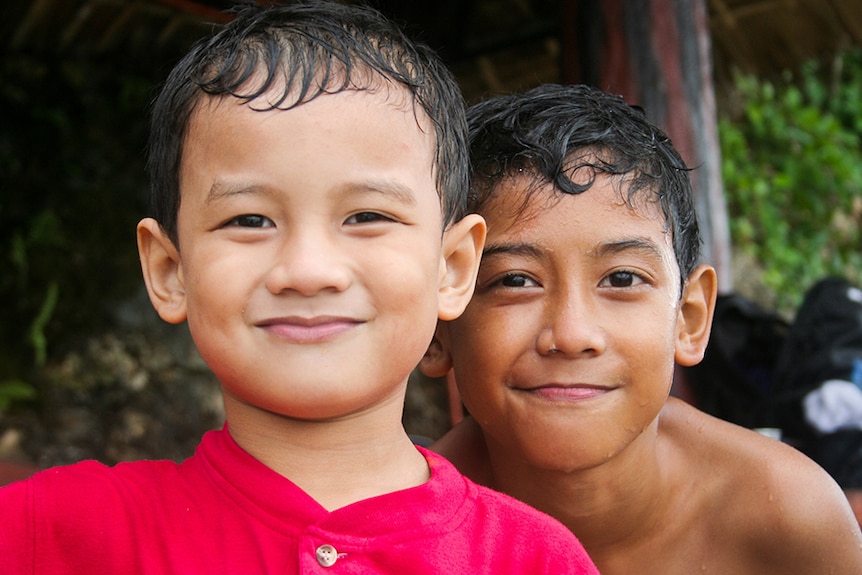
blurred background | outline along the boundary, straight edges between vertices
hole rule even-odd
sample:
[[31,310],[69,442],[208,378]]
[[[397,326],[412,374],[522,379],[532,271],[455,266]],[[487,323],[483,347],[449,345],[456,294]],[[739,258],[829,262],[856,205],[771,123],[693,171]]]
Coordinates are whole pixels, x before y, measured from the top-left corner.
[[[0,384],[0,458],[43,467],[92,457],[108,463],[137,458],[183,458],[190,455],[203,431],[222,425],[218,386],[192,346],[185,328],[162,324],[146,300],[137,259],[134,227],[146,211],[147,183],[144,170],[148,107],[157,87],[190,44],[229,20],[229,0],[6,0],[0,30]],[[791,323],[806,292],[823,276],[838,276],[862,285],[862,3],[854,0],[383,0],[368,2],[404,25],[410,34],[435,48],[455,73],[469,103],[495,93],[525,90],[543,82],[588,83],[625,96],[663,126],[692,167],[706,240],[704,259],[718,267],[723,294],[740,294],[780,320]],[[408,432],[436,439],[452,424],[445,383],[418,378],[410,384],[404,418]]]

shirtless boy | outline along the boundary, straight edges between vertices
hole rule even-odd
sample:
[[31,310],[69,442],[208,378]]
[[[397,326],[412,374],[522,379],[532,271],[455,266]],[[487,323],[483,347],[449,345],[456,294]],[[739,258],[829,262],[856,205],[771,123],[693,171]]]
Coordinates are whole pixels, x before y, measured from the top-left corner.
[[841,490],[823,470],[789,446],[709,416],[669,396],[675,362],[688,366],[701,360],[708,338],[716,291],[714,269],[698,263],[700,242],[687,169],[667,137],[638,111],[617,98],[589,87],[547,85],[521,95],[496,97],[469,110],[474,209],[487,219],[488,234],[474,296],[461,318],[442,323],[421,367],[428,376],[444,376],[451,366],[470,417],[434,445],[471,478],[521,499],[561,520],[579,537],[603,575],[720,573],[730,575],[862,573],[862,536]]
[[400,423],[407,379],[432,338],[438,319],[451,320],[461,313],[472,292],[486,226],[478,215],[464,215],[467,177],[465,112],[456,83],[429,49],[415,45],[374,11],[324,1],[263,8],[249,4],[223,31],[197,45],[173,70],[154,106],[150,159],[155,217],[142,219],[137,230],[140,256],[150,300],[164,321],[187,324],[199,351],[221,383],[227,420],[226,428],[206,434],[195,455],[180,465],[166,461],[136,461],[109,468],[92,461],[46,471],[0,490],[0,569],[5,574],[99,574],[412,573],[576,573],[597,574],[575,537],[558,522],[520,502],[469,482],[440,456],[414,447]]

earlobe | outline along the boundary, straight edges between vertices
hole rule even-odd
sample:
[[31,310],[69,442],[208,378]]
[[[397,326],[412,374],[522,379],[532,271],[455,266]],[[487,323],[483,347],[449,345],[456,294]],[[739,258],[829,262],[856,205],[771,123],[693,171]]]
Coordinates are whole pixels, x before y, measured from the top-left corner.
[[691,366],[700,362],[704,355],[709,338],[717,293],[717,280],[715,271],[711,266],[701,265],[694,270],[688,279],[679,309],[675,359],[678,364],[684,366]]
[[137,225],[137,234],[138,248],[144,279],[151,302],[161,318],[170,323],[180,323],[186,319],[186,301],[179,255],[177,248],[164,232],[156,220],[146,217]]
[[441,331],[446,328],[438,325],[437,331],[419,365],[419,370],[426,376],[432,378],[445,377],[452,367],[452,359],[447,347],[443,342],[443,338],[441,338]]
[[486,225],[484,219],[477,214],[470,214],[453,224],[444,232],[443,243],[443,252],[438,302],[438,317],[442,320],[451,320],[459,317],[467,305],[473,293],[486,234]]

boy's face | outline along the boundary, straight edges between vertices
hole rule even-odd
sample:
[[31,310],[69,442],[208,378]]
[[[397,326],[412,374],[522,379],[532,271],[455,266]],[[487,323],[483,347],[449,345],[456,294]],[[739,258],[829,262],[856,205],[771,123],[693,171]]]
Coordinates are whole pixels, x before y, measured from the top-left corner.
[[483,213],[488,224],[488,236],[473,299],[462,317],[442,325],[438,333],[443,346],[451,355],[462,399],[483,428],[490,447],[514,451],[536,466],[549,469],[590,467],[614,456],[650,425],[666,400],[672,378],[676,341],[680,325],[679,274],[669,234],[659,208],[645,192],[636,196],[634,210],[621,199],[618,179],[600,175],[590,189],[579,195],[555,194],[549,184],[538,190],[523,210],[523,190],[531,184],[525,175],[503,182]]
[[185,318],[203,358],[219,378],[227,397],[274,413],[305,419],[340,417],[382,402],[399,400],[407,376],[427,347],[438,318],[438,289],[445,266],[441,249],[442,217],[433,171],[434,131],[430,126],[419,127],[408,96],[393,88],[388,92],[349,91],[319,97],[288,111],[256,111],[234,99],[204,99],[193,116],[185,143],[181,175],[182,199],[178,217],[177,289],[183,300],[178,320]]

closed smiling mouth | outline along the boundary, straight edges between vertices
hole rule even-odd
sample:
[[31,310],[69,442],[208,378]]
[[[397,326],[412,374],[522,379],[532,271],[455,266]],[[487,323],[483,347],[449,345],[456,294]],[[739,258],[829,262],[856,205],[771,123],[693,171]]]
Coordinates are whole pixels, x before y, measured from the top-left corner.
[[317,316],[311,317],[289,316],[287,317],[273,318],[257,322],[256,326],[263,329],[276,338],[292,343],[319,343],[328,342],[351,330],[363,322],[354,318],[338,316]]
[[598,385],[584,384],[572,384],[550,383],[532,387],[525,387],[515,388],[516,390],[549,400],[558,401],[579,401],[594,398],[605,394],[612,390],[612,388]]

